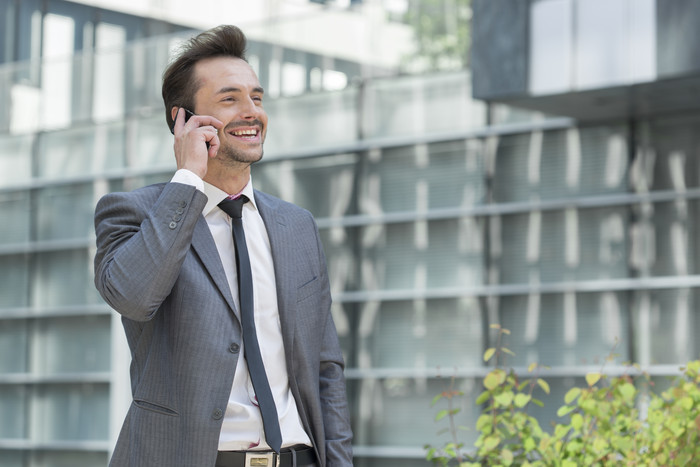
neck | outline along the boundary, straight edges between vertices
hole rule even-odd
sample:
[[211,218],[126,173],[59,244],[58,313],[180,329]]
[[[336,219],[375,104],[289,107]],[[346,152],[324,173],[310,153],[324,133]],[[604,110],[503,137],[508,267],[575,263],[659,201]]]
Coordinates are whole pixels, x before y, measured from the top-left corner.
[[241,170],[237,170],[230,168],[227,170],[209,170],[203,180],[212,185],[231,195],[241,192],[245,187],[250,179],[250,166],[247,166]]

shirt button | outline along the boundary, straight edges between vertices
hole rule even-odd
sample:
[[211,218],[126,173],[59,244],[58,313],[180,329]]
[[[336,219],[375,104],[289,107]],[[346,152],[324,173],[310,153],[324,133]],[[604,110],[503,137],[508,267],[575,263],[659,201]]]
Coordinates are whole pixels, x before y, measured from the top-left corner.
[[220,409],[218,408],[213,411],[212,416],[213,419],[217,420],[221,419],[223,415],[223,411]]
[[181,216],[179,214],[175,214],[172,219],[173,221],[177,222],[181,220]]
[[181,201],[179,204],[180,207],[183,208],[187,206],[187,202],[185,201]]
[[171,229],[175,229],[177,227],[177,223],[173,221],[171,223],[170,221],[169,228]]
[[240,350],[240,345],[236,343],[232,343],[229,347],[229,351],[232,353],[238,353]]

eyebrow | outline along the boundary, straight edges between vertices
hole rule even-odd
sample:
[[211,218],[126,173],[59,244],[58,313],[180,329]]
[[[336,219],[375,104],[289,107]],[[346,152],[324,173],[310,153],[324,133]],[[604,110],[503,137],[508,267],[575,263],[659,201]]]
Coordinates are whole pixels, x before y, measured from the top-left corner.
[[[217,93],[218,94],[223,94],[231,92],[243,92],[240,88],[236,87],[225,87],[220,89]],[[253,88],[253,92],[256,93],[264,94],[264,89],[260,86]]]

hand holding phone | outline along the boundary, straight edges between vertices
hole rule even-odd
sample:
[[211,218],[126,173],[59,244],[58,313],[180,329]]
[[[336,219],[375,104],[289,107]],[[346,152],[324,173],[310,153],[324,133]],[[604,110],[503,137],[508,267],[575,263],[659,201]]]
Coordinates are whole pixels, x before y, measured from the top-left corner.
[[[185,114],[185,124],[192,116],[196,115],[191,111],[182,107],[180,109],[184,110]],[[170,131],[174,136],[174,130],[176,118],[172,120],[174,121],[170,127]]]
[[[187,109],[180,107],[174,115],[174,123],[170,129],[175,136],[174,149],[178,169],[188,169],[203,179],[207,171],[208,159],[216,157],[219,146],[218,131],[224,127],[223,123],[214,117],[205,115],[198,115]],[[195,121],[187,123],[192,117],[196,117]],[[181,117],[180,110],[185,111]]]

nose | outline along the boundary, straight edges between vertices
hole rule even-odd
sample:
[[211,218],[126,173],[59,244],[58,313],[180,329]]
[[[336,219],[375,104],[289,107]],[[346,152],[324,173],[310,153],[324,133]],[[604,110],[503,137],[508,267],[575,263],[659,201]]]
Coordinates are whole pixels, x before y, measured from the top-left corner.
[[258,107],[252,98],[248,97],[248,98],[242,100],[240,104],[239,110],[239,114],[242,119],[248,120],[257,118],[258,115],[262,108]]

